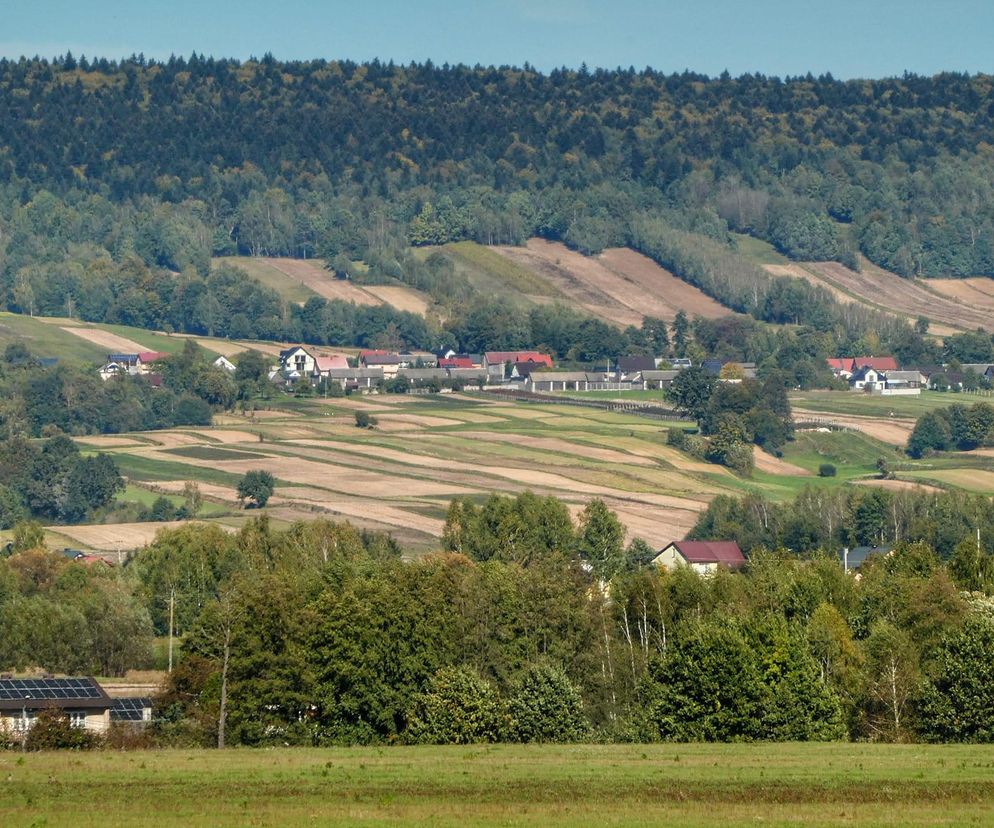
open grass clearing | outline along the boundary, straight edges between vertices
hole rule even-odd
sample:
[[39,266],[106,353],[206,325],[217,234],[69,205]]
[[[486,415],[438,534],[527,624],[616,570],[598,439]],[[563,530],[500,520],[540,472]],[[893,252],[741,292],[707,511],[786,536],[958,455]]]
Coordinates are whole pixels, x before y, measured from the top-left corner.
[[925,391],[916,396],[886,396],[847,391],[820,391],[792,392],[789,396],[791,404],[795,410],[795,419],[802,420],[805,414],[812,412],[823,414],[851,414],[891,419],[895,418],[916,419],[924,413],[956,403],[970,404],[983,400],[981,396],[972,394]]
[[445,826],[504,825],[678,825],[685,826],[858,824],[880,826],[986,824],[990,821],[994,791],[989,750],[984,746],[838,744],[668,745],[484,746],[243,750],[177,750],[83,753],[0,754],[0,775],[5,781],[0,806],[0,821],[12,827],[38,825],[101,828],[108,826],[184,826],[418,824]]
[[213,270],[223,265],[238,267],[265,286],[277,292],[285,301],[297,304],[304,304],[308,299],[317,294],[300,281],[292,278],[280,270],[274,267],[265,259],[253,257],[232,256],[212,259],[211,266]]
[[[44,318],[36,318],[8,312],[0,312],[0,350],[13,343],[23,344],[28,347],[32,354],[39,357],[57,358],[63,361],[74,361],[92,363],[102,363],[108,354],[106,349],[66,331],[57,325],[49,325]],[[77,324],[68,320],[59,320],[64,323]]]
[[913,478],[920,479],[925,482],[936,482],[957,487],[975,493],[994,494],[994,471],[971,468],[951,469],[939,468],[904,471],[900,472],[903,478]]

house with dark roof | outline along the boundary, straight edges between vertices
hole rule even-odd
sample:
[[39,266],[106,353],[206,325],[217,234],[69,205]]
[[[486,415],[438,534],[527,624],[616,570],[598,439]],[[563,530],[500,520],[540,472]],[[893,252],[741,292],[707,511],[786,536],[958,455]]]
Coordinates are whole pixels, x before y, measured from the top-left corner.
[[301,346],[294,346],[281,351],[279,355],[281,369],[286,377],[294,380],[310,376],[314,373],[315,365],[314,355],[308,350]]
[[747,562],[737,543],[733,541],[675,541],[662,548],[652,561],[653,564],[670,570],[688,566],[700,575],[714,574],[720,568],[737,569],[743,567]]
[[42,711],[55,710],[64,712],[73,726],[98,733],[106,732],[112,722],[121,721],[145,722],[151,720],[151,700],[146,698],[111,698],[100,684],[91,677],[45,678],[22,678],[0,677],[0,730],[9,733],[15,738],[23,738]]
[[626,376],[645,371],[652,371],[657,369],[657,362],[655,358],[651,356],[630,355],[617,358],[616,370],[619,375]]
[[845,572],[860,570],[861,567],[871,555],[876,555],[887,556],[892,550],[892,545],[888,544],[883,546],[858,546],[851,548],[847,547],[840,551],[839,556]]

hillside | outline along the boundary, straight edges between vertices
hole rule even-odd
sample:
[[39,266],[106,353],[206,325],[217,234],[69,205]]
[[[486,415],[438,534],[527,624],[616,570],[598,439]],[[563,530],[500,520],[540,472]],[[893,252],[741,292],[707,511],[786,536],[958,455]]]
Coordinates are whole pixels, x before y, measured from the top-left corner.
[[212,260],[212,268],[226,264],[240,268],[267,287],[277,292],[287,301],[301,305],[313,296],[371,306],[386,304],[402,311],[407,311],[424,315],[432,304],[431,298],[416,290],[403,286],[359,285],[349,280],[338,279],[329,270],[325,262],[319,259],[299,259],[272,257],[219,257]]
[[671,321],[679,310],[684,310],[689,317],[700,316],[711,318],[728,315],[731,311],[637,252],[626,248],[611,248],[596,256],[585,256],[559,243],[533,238],[523,247],[499,246],[495,251],[520,266],[533,272],[567,301],[593,315],[622,326],[632,325],[639,326],[647,315]]

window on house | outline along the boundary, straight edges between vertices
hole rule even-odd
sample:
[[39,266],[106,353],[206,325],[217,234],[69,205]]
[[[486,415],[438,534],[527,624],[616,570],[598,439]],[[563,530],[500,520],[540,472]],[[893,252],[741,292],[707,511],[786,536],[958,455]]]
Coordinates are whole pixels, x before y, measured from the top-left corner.
[[70,723],[73,727],[84,728],[86,723],[86,713],[83,711],[69,711],[69,717]]

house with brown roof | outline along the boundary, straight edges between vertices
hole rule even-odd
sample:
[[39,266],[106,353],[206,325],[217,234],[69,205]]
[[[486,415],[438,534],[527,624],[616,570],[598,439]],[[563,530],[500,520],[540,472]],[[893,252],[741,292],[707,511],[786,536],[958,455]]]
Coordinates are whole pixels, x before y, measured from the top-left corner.
[[688,566],[701,575],[713,574],[720,568],[737,569],[745,566],[746,560],[737,543],[733,541],[675,541],[662,548],[652,561],[654,565],[673,570]]

